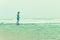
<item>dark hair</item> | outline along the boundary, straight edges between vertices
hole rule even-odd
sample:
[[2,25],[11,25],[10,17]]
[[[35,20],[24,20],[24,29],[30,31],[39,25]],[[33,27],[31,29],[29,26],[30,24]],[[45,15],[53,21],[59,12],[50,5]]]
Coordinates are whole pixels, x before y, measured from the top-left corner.
[[20,13],[19,11],[18,14]]

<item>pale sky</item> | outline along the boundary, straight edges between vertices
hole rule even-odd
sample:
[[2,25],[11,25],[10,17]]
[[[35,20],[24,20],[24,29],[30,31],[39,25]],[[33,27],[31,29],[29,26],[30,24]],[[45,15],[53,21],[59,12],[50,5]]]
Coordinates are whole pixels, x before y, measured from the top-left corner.
[[18,11],[22,12],[20,14],[21,18],[60,18],[60,0],[0,0],[0,19],[4,19],[5,18],[10,19],[11,18],[15,19],[16,17],[17,11]]

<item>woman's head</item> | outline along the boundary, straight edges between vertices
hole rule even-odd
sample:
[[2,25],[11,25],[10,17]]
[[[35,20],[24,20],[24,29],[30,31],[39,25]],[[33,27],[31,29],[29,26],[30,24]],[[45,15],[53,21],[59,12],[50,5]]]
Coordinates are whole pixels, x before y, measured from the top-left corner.
[[20,12],[17,13],[20,14]]

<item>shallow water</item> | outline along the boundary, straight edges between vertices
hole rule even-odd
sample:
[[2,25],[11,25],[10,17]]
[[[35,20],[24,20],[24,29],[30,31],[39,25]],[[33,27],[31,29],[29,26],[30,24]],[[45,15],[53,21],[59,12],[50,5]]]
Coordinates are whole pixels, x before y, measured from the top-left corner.
[[22,24],[18,25],[14,24],[0,24],[0,40],[60,40],[60,24]]

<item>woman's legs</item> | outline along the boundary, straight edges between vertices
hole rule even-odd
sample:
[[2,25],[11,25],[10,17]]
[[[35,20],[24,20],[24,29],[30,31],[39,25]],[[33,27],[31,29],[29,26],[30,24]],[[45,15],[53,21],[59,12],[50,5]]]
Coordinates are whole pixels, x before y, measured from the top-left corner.
[[19,20],[17,20],[17,25],[19,25]]

